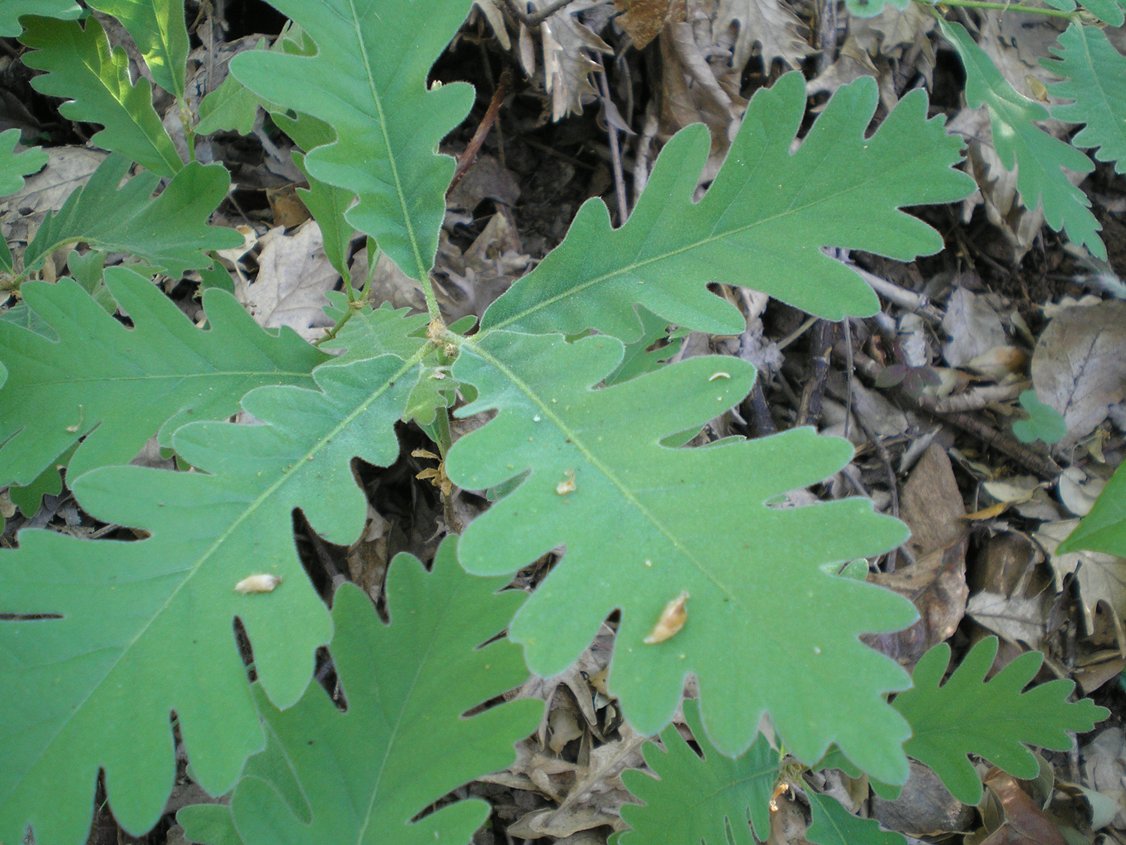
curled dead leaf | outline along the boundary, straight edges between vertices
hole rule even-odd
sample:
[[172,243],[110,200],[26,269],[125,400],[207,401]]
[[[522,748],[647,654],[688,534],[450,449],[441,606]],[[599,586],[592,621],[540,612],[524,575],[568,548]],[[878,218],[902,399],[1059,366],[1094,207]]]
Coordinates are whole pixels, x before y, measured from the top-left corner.
[[657,644],[665,641],[676,635],[683,627],[687,620],[687,614],[686,603],[689,597],[688,592],[682,591],[676,598],[668,602],[662,612],[656,624],[648,635],[642,640],[646,644]]

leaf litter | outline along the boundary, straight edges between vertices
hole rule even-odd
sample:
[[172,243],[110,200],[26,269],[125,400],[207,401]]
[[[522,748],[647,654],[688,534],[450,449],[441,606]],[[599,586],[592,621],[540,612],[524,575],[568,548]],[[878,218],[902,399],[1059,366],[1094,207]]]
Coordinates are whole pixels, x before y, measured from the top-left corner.
[[[861,490],[907,521],[915,534],[892,570],[884,560],[869,576],[907,595],[921,611],[916,627],[878,641],[882,650],[911,667],[931,643],[950,641],[963,653],[988,632],[1002,637],[998,670],[1028,648],[1043,649],[1050,675],[1088,678],[1085,691],[1121,704],[1122,619],[1126,614],[1126,560],[1109,554],[1054,551],[1074,526],[1061,511],[1076,510],[1060,476],[1001,448],[1022,412],[1010,385],[1031,380],[1039,399],[1064,416],[1068,435],[1039,456],[1106,482],[1124,455],[1123,305],[1102,295],[1082,306],[1067,302],[1084,292],[1074,262],[1043,246],[1042,212],[1018,205],[1015,175],[1002,167],[981,112],[952,109],[950,127],[969,140],[969,164],[980,193],[953,213],[968,258],[960,273],[920,262],[917,283],[894,280],[920,299],[885,303],[884,315],[849,327],[856,359],[884,370],[900,366],[921,377],[883,387],[846,372],[845,337],[833,338],[831,370],[822,383],[811,377],[816,353],[804,316],[777,302],[755,312],[736,294],[729,301],[759,326],[759,336],[735,336],[738,349],[767,340],[780,350],[763,370],[764,405],[747,402],[717,425],[757,434],[792,425],[813,387],[825,408],[811,420],[828,429],[832,415],[860,448],[857,460],[832,480],[831,489]],[[530,24],[553,3],[534,0],[517,15],[505,0],[477,0],[478,15],[460,33],[508,52],[526,74],[520,96],[507,99],[499,131],[488,138],[480,169],[491,173],[470,197],[452,201],[437,245],[442,303],[450,319],[480,313],[562,236],[557,210],[613,192],[611,134],[627,128],[619,140],[636,156],[638,186],[647,177],[645,144],[657,145],[688,123],[703,121],[711,134],[701,185],[716,176],[753,91],[779,70],[803,66],[815,53],[816,22],[798,7],[773,1],[695,0],[686,4],[578,0]],[[470,788],[489,797],[508,840],[603,844],[610,833],[624,830],[622,770],[641,767],[642,738],[625,726],[605,684],[608,629],[556,682],[531,681],[521,692],[550,702],[539,730],[520,744],[516,764]],[[246,219],[254,252],[231,254],[247,270],[234,287],[262,326],[288,326],[312,340],[329,326],[319,300],[340,281],[321,251],[316,223],[280,226],[277,208],[262,200]],[[877,77],[880,104],[888,110],[908,91],[911,73],[935,79],[934,21],[911,8],[855,21],[808,85],[810,93],[835,91],[863,72]],[[412,506],[437,518],[436,494],[393,470],[374,500],[365,534],[340,566],[374,595],[395,551],[433,550],[432,534],[404,515]],[[1056,842],[1068,817],[1054,805],[1033,802],[1026,787],[1003,774],[982,771],[988,801],[968,817],[951,804],[952,830],[986,841]],[[1061,790],[1080,778],[1092,812],[1072,824],[1103,822],[1106,835],[1126,837],[1126,812],[1121,786],[1126,757],[1119,722],[1083,741],[1076,767],[1061,755],[1048,760]],[[38,220],[98,166],[88,149],[49,147],[50,164],[0,209],[9,240],[29,240]],[[983,45],[1011,85],[1029,91],[1028,75],[1050,82],[1033,58],[1043,56],[1044,32],[1008,31],[1005,17],[985,16]],[[372,301],[417,307],[401,269],[384,254],[373,271],[359,244],[350,256],[353,284],[369,281]],[[690,599],[681,592],[649,622],[655,642],[678,637]],[[771,842],[800,842],[810,823],[806,809],[783,803]],[[438,72],[473,79],[484,96],[493,89],[478,60],[452,55]],[[553,205],[521,201],[547,157],[551,160]],[[269,152],[247,162],[248,182],[276,187],[287,178],[268,171]],[[882,813],[880,821],[914,836],[935,833],[917,815]],[[654,40],[661,67],[652,77],[628,45]],[[525,587],[538,583],[557,561],[553,553],[516,577]],[[248,573],[247,593],[284,589],[269,575]],[[956,373],[942,398],[924,377],[929,370]],[[1110,270],[1123,275],[1126,244],[1109,242]],[[935,414],[935,400],[961,396],[969,410]],[[1107,205],[1124,205],[1122,185],[1100,181]],[[6,540],[23,518],[5,503]],[[886,266],[857,252],[853,259],[878,276]],[[462,153],[467,139],[453,135],[442,151]],[[560,481],[573,496],[584,482],[572,474]],[[968,518],[1000,500],[1007,507],[984,518]],[[210,18],[216,52],[224,48],[223,30]],[[694,736],[681,713],[674,733]],[[998,349],[1015,349],[1019,357],[989,358]],[[927,789],[916,801],[947,800]],[[1001,491],[1004,484],[1021,486],[1029,495]],[[988,226],[973,212],[983,202]],[[912,448],[925,431],[928,447]]]

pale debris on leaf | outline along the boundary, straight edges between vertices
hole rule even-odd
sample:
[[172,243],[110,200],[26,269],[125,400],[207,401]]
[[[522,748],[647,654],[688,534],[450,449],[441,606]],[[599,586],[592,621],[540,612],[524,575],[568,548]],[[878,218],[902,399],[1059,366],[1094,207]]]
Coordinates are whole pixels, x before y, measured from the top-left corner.
[[1033,354],[1031,369],[1033,382],[1038,398],[1063,415],[1068,432],[1057,447],[1064,450],[1087,436],[1107,418],[1110,407],[1126,400],[1126,358],[1120,353],[1126,346],[1126,301],[1107,301],[1095,307],[1067,309],[1054,318],[1041,335]]
[[262,251],[259,257],[259,271],[254,281],[248,284],[241,278],[236,283],[236,296],[260,325],[269,328],[289,326],[307,340],[319,338],[331,321],[324,313],[324,294],[335,287],[339,276],[324,253],[322,235],[315,221],[309,220],[291,235],[285,235],[280,227],[270,230],[260,241]]
[[1063,577],[1068,574],[1075,574],[1079,584],[1085,632],[1089,634],[1094,631],[1094,613],[1097,602],[1103,601],[1119,620],[1126,616],[1126,558],[1086,550],[1060,555],[1056,554],[1056,548],[1076,527],[1079,521],[1074,519],[1044,524],[1034,536],[1046,549],[1056,577],[1057,590],[1062,588]]

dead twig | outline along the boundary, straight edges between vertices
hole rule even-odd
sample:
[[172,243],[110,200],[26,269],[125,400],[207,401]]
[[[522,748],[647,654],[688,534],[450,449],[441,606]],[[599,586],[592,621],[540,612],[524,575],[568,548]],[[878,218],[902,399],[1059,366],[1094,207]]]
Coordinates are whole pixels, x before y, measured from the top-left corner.
[[[1062,471],[1052,458],[1039,454],[1003,432],[963,412],[945,413],[939,409],[939,400],[928,396],[915,396],[898,388],[896,395],[903,401],[961,429],[987,445],[1003,453],[1029,471],[1047,480],[1054,480]],[[874,381],[881,369],[879,364],[859,350],[853,350],[853,358],[858,369],[867,377]]]
[[613,108],[605,68],[602,64],[601,57],[596,55],[595,60],[602,69],[601,73],[596,74],[600,96],[603,107],[603,112],[606,117],[606,124],[618,212],[618,224],[623,226],[629,215],[629,210],[625,187],[620,147],[618,137],[618,131],[609,116]]
[[511,83],[512,75],[510,69],[505,69],[502,73],[487,109],[480,123],[458,159],[456,170],[447,193],[455,188],[475,162],[482,146],[497,118],[501,106]]
[[816,323],[811,339],[811,377],[804,387],[797,417],[799,426],[806,425],[816,425],[821,415],[822,399],[828,374],[835,333],[835,324],[827,320],[820,320]]
[[517,0],[506,0],[508,8],[515,17],[527,27],[536,27],[549,17],[573,2],[573,0],[556,0],[536,12],[530,13],[521,7]]

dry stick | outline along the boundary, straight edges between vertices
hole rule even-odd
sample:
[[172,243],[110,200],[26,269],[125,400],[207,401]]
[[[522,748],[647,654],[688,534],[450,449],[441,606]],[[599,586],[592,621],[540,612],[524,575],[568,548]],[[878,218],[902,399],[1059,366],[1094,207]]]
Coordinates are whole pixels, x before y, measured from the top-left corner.
[[605,68],[602,64],[601,57],[597,56],[597,61],[602,70],[597,76],[600,95],[603,102],[603,111],[607,118],[607,129],[617,205],[618,209],[619,225],[623,225],[628,218],[629,211],[625,188],[623,171],[617,131],[609,117],[612,106]]
[[803,390],[801,402],[798,411],[798,425],[816,425],[821,415],[823,394],[828,374],[835,332],[835,324],[827,320],[817,320],[811,339],[811,378]]
[[456,170],[447,193],[455,188],[475,162],[480,150],[492,127],[495,122],[511,81],[512,75],[510,69],[505,69],[502,73],[485,114],[463,152],[459,157]]
[[[965,413],[943,413],[939,408],[939,401],[929,396],[913,396],[904,390],[896,390],[897,395],[914,407],[953,425],[972,435],[987,445],[1003,453],[1028,470],[1045,479],[1052,480],[1058,477],[1062,470],[1050,457],[1041,455],[1001,431],[986,424]],[[881,369],[880,365],[859,350],[853,350],[853,358],[862,373],[874,380]]]
[[533,13],[528,13],[514,0],[507,0],[508,7],[514,16],[525,25],[529,27],[537,26],[549,17],[575,0],[556,0],[538,11]]

